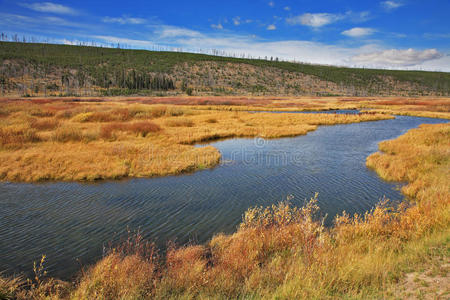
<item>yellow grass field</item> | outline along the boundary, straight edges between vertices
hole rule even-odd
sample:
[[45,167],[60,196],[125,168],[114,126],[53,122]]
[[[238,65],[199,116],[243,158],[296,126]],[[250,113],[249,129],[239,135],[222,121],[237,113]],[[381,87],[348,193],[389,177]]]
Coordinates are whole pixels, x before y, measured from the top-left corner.
[[233,106],[226,105],[218,106],[130,103],[131,101],[80,102],[63,100],[56,101],[36,100],[3,101],[0,110],[0,181],[32,181],[61,180],[65,181],[82,180],[115,179],[127,177],[147,177],[177,174],[212,167],[220,161],[220,153],[212,146],[194,147],[195,143],[211,141],[223,138],[250,137],[274,138],[303,135],[321,125],[328,125],[370,121],[393,118],[386,114],[364,113],[356,115],[352,114],[289,114],[253,113],[242,110],[262,109],[261,107]]

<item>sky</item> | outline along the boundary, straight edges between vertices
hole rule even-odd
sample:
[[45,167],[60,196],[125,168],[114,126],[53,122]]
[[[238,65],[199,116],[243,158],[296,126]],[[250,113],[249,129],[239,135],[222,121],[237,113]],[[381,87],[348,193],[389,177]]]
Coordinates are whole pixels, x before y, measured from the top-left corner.
[[145,1],[140,0],[128,1],[72,1],[0,0],[0,21],[1,31],[9,35],[16,34],[41,41],[70,44],[91,43],[107,46],[119,44],[123,48],[170,50],[197,52],[209,52],[213,49],[240,56],[244,54],[257,58],[271,57],[309,63],[357,67],[399,69],[429,70],[450,72],[450,0],[373,0],[367,1],[359,0],[260,0],[246,1],[242,0],[212,1],[199,0]]

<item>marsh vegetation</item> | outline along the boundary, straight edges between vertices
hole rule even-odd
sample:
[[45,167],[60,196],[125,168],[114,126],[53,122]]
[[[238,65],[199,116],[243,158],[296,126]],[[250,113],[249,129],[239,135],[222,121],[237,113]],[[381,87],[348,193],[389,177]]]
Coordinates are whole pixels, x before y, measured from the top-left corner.
[[314,130],[320,125],[344,124],[393,118],[389,115],[369,113],[353,114],[275,114],[267,113],[255,114],[241,110],[248,107],[234,107],[226,105],[213,106],[131,103],[125,101],[85,102],[42,100],[6,100],[2,102],[2,112],[3,116],[0,120],[0,180],[9,181],[80,180],[115,179],[127,177],[149,177],[176,174],[214,166],[220,161],[220,153],[212,147],[193,147],[195,143],[234,137],[250,137],[275,138],[302,135]]
[[[384,200],[367,213],[351,215],[344,212],[335,217],[331,227],[325,227],[319,213],[318,198],[314,197],[302,207],[295,207],[286,201],[267,207],[252,207],[245,212],[240,225],[234,234],[219,234],[203,245],[170,245],[164,255],[158,252],[155,245],[144,240],[138,231],[122,243],[111,246],[99,262],[83,271],[75,282],[69,283],[47,278],[43,272],[45,261],[36,265],[36,277],[27,283],[21,278],[0,278],[0,296],[7,298],[100,299],[128,299],[151,298],[160,299],[295,298],[389,298],[398,295],[397,287],[406,273],[430,263],[436,274],[447,276],[449,268],[444,266],[448,259],[450,182],[449,169],[450,124],[433,124],[411,130],[395,140],[382,142],[379,146],[380,152],[368,156],[366,165],[387,180],[408,182],[401,190],[410,200],[398,204]],[[416,115],[448,117],[449,100],[383,99],[332,99],[328,102],[318,99],[255,99],[250,107],[245,101],[233,99],[197,104],[187,102],[202,100],[188,99],[140,99],[97,102],[25,100],[3,102],[0,113],[1,163],[3,180],[33,181],[53,179],[60,180],[87,180],[133,176],[160,176],[213,166],[220,160],[220,153],[211,146],[195,148],[193,144],[218,138],[256,136],[271,138],[301,135],[314,130],[320,125],[344,124],[393,118],[388,112]],[[250,113],[246,111],[265,110],[297,111],[309,108],[329,109],[336,108],[358,109],[371,108],[377,112],[355,114],[292,114]],[[150,143],[158,161],[154,162],[144,150]]]

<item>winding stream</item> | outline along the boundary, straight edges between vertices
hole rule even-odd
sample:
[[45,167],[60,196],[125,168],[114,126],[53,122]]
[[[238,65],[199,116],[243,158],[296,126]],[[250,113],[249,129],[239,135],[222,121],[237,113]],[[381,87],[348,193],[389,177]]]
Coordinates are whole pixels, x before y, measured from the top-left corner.
[[378,141],[395,138],[422,123],[442,123],[448,120],[400,116],[395,119],[344,125],[322,126],[305,136],[272,140],[254,139],[231,139],[212,143],[222,154],[222,164],[216,168],[200,171],[187,175],[148,179],[132,179],[121,181],[107,181],[93,184],[77,183],[54,183],[34,184],[0,183],[0,269],[8,274],[24,272],[30,274],[34,261],[40,259],[41,254],[46,254],[49,275],[66,279],[72,276],[84,265],[93,264],[102,254],[103,246],[115,236],[122,236],[126,231],[128,225],[132,229],[141,228],[145,237],[156,241],[162,248],[169,239],[181,244],[190,241],[203,243],[219,232],[232,233],[240,222],[243,213],[248,207],[258,205],[266,206],[284,199],[289,195],[294,195],[293,205],[301,205],[318,191],[321,211],[328,215],[327,222],[331,223],[334,216],[344,210],[351,213],[368,211],[384,196],[393,200],[403,200],[398,184],[384,182],[376,174],[365,167],[365,158],[377,150]]

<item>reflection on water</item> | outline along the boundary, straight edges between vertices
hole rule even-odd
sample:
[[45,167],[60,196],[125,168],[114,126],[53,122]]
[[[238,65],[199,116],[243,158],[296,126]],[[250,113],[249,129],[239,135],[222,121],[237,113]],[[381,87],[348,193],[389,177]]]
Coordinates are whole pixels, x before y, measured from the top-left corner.
[[378,141],[394,138],[423,123],[442,123],[446,120],[409,117],[397,117],[397,119],[335,126],[323,126],[305,136],[272,140],[254,139],[233,139],[212,143],[223,155],[223,163],[214,169],[201,171],[188,175],[149,179],[133,179],[122,181],[110,181],[93,184],[67,183],[26,184],[0,183],[0,270],[5,270],[9,273],[31,272],[33,260],[38,260],[41,254],[47,254],[50,275],[67,278],[79,270],[80,266],[92,263],[102,255],[103,245],[126,231],[127,226],[132,229],[141,228],[145,236],[155,240],[162,248],[169,239],[181,244],[190,241],[203,243],[219,232],[229,233],[235,230],[244,211],[251,206],[272,204],[284,199],[289,195],[294,195],[293,204],[300,205],[319,191],[319,204],[323,213],[328,215],[329,225],[334,215],[345,210],[350,213],[363,212],[369,209],[384,196],[394,200],[402,200],[396,184],[382,182],[376,174],[365,167],[365,158],[377,150]]

